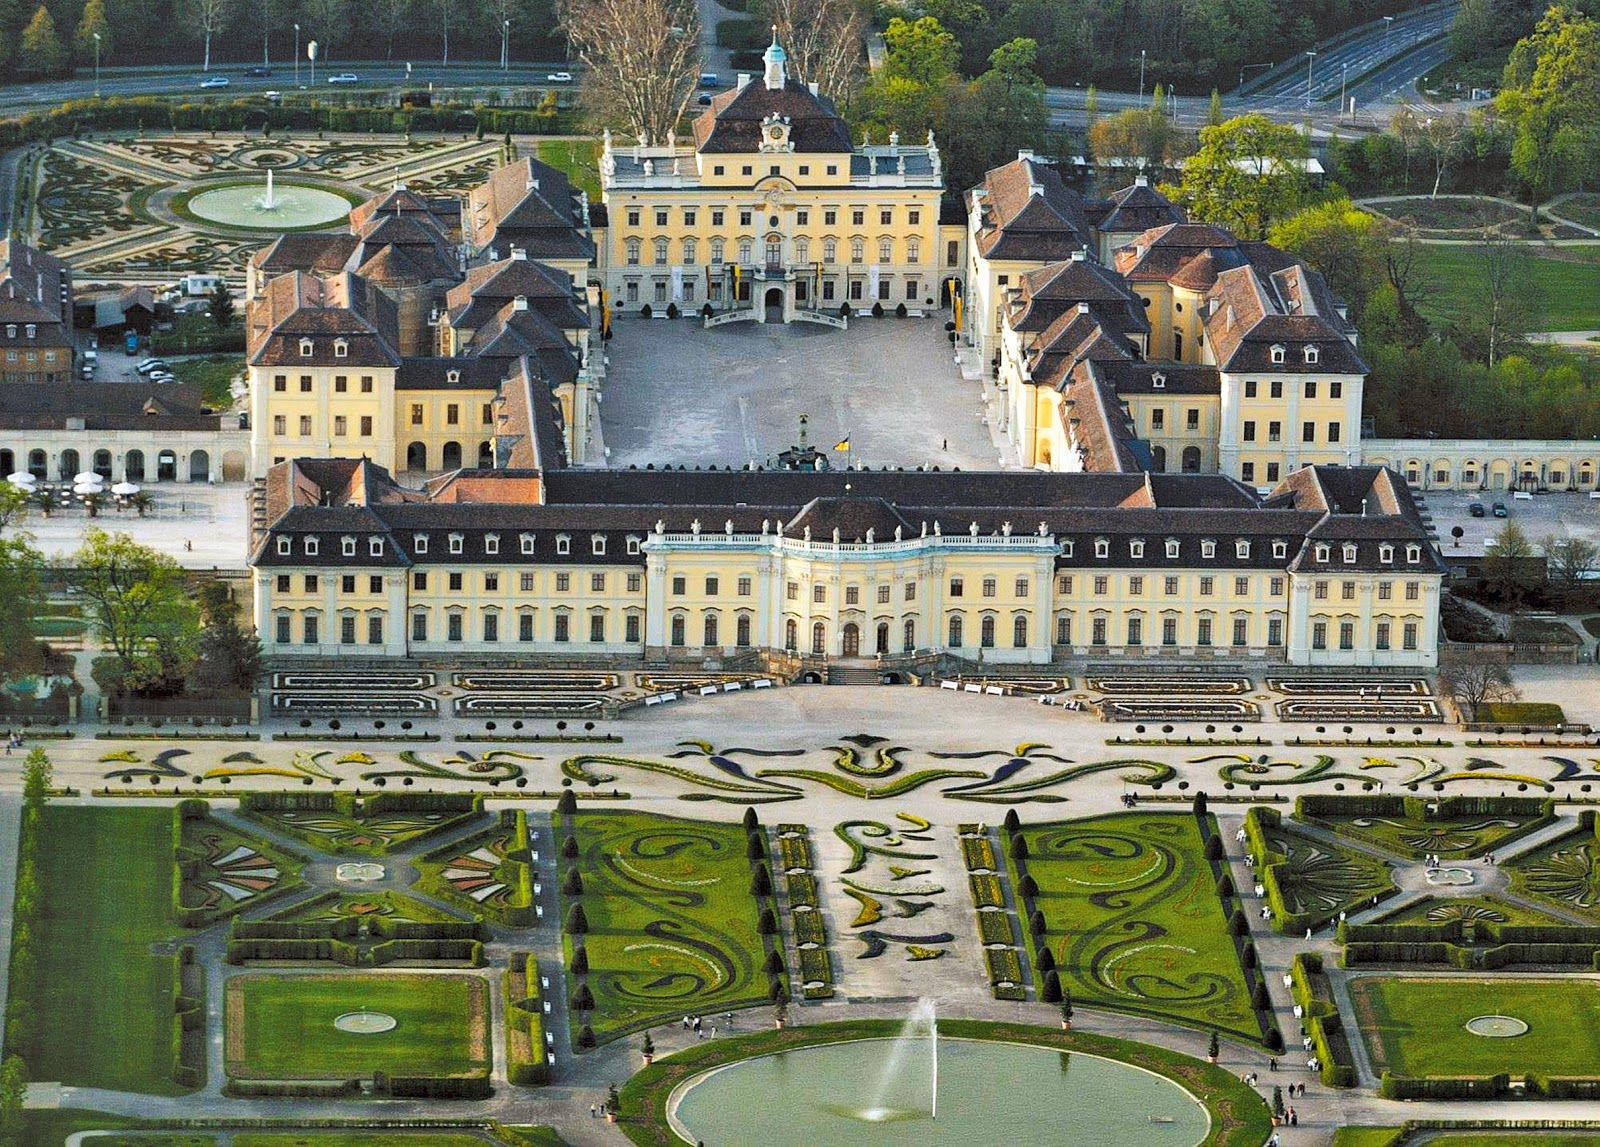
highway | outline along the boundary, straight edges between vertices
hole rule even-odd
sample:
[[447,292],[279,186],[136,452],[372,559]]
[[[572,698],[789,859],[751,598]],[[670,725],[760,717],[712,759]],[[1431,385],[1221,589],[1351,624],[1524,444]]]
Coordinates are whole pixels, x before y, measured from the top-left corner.
[[[1313,59],[1302,53],[1278,64],[1266,81],[1255,84],[1249,94],[1267,100],[1311,102],[1338,101],[1342,86],[1349,86],[1358,99],[1358,107],[1375,92],[1382,95],[1411,82],[1450,55],[1441,38],[1447,35],[1459,4],[1446,2],[1396,16],[1391,25],[1382,20],[1371,23],[1365,32],[1342,39],[1334,37],[1317,45]],[[1421,46],[1432,44],[1432,51],[1417,52]],[[1418,70],[1412,70],[1417,60],[1426,60]]]

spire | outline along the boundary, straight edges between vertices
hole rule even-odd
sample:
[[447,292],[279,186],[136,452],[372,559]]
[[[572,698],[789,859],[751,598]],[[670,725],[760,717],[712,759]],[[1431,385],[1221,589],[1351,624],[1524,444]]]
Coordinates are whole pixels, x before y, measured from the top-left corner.
[[768,90],[782,90],[786,82],[786,53],[778,42],[777,25],[772,25],[773,39],[764,55],[765,67],[764,83]]

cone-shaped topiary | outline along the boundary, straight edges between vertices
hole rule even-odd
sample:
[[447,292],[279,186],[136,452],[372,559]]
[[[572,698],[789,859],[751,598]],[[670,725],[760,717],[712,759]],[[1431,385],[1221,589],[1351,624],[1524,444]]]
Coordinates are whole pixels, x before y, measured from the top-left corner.
[[786,1002],[788,998],[788,993],[781,976],[769,976],[769,984],[768,997],[771,1002],[775,1003]]
[[1026,860],[1030,855],[1026,837],[1019,833],[1013,836],[1011,842],[1011,857],[1016,860]]
[[1280,1030],[1275,1027],[1268,1031],[1264,1042],[1269,1052],[1282,1053],[1285,1049],[1284,1039]]
[[775,914],[771,908],[763,908],[758,919],[758,933],[762,935],[773,935],[777,933],[777,922]]
[[1052,969],[1044,974],[1039,998],[1044,1002],[1059,1003],[1062,997],[1062,991],[1059,974],[1056,970]]
[[764,963],[764,971],[771,975],[781,974],[786,970],[781,952],[774,950],[769,952]]
[[1264,982],[1258,982],[1252,992],[1252,1006],[1259,1011],[1266,1011],[1271,1009],[1272,1005],[1269,992]]
[[754,861],[764,860],[767,854],[765,838],[759,831],[752,831],[747,836],[747,858]]
[[1005,828],[1008,833],[1015,833],[1020,827],[1020,819],[1018,813],[1014,808],[1009,808],[1006,813],[1003,822]]
[[561,856],[566,859],[575,859],[581,854],[575,836],[569,834],[564,837],[561,847]]
[[1229,917],[1229,932],[1235,936],[1246,936],[1249,932],[1248,921],[1243,911],[1236,908]]
[[570,897],[582,897],[584,890],[581,873],[575,866],[567,869],[562,882],[562,893]]
[[641,1055],[648,1057],[653,1056],[655,1051],[655,1047],[649,1031],[644,1033],[641,1045]]
[[1031,874],[1024,874],[1018,883],[1018,890],[1021,896],[1026,899],[1031,900],[1037,897],[1039,890],[1037,882]]
[[594,998],[592,992],[585,982],[576,989],[571,998],[571,1006],[573,1010],[580,1012],[592,1011],[594,1007]]
[[592,1027],[585,1023],[580,1029],[577,1040],[577,1046],[581,1049],[591,1049],[596,1046],[596,1039]]
[[1220,1040],[1218,1030],[1212,1029],[1210,1033],[1208,1045],[1208,1055],[1213,1061],[1220,1055]]
[[1033,935],[1037,937],[1045,935],[1047,930],[1046,921],[1042,910],[1036,910],[1033,912],[1030,922],[1030,929]]
[[582,935],[587,933],[589,926],[585,912],[581,903],[575,903],[568,915],[566,923],[567,931],[573,935]]
[[577,804],[574,792],[569,789],[562,792],[557,804],[557,811],[564,815],[570,815],[577,812]]
[[587,956],[586,946],[581,943],[575,946],[570,964],[570,971],[572,975],[581,977],[589,973],[589,960]]
[[1235,886],[1230,874],[1225,872],[1217,879],[1216,890],[1220,898],[1227,898],[1235,895]]
[[1204,817],[1207,813],[1207,796],[1205,792],[1201,791],[1195,793],[1193,800],[1193,812],[1196,817]]
[[753,807],[747,807],[742,818],[743,829],[748,833],[755,831],[760,825],[759,817],[756,811]]
[[1258,962],[1258,958],[1256,950],[1252,944],[1245,944],[1241,956],[1241,961],[1244,967],[1248,969],[1255,968]]
[[750,886],[751,894],[758,897],[763,897],[771,895],[772,889],[771,877],[767,867],[763,862],[754,866]]
[[1056,963],[1051,949],[1046,946],[1042,946],[1035,961],[1036,970],[1042,975],[1052,971],[1056,968]]
[[1223,859],[1225,854],[1223,843],[1220,837],[1213,833],[1207,836],[1204,853],[1207,860],[1218,861]]

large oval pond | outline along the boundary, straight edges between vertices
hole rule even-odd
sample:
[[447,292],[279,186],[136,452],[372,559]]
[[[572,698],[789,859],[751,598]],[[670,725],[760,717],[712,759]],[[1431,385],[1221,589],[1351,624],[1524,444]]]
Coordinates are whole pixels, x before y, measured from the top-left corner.
[[342,222],[349,214],[352,204],[342,196],[320,188],[279,181],[274,189],[269,207],[264,182],[260,185],[230,185],[202,191],[189,198],[186,205],[189,212],[201,219],[234,227],[258,229],[278,229],[322,226]]
[[871,1147],[992,1144],[999,1141],[1102,1147],[1191,1147],[1205,1139],[1210,1122],[1202,1106],[1175,1082],[1133,1066],[1085,1054],[1006,1043],[952,1039],[939,1040],[937,1118],[931,1116],[932,1066],[926,1054],[912,1054],[890,1069],[895,1041],[874,1039],[804,1048],[726,1065],[685,1084],[670,1112],[674,1131],[688,1141],[715,1147],[771,1143],[778,1127],[785,1142]]

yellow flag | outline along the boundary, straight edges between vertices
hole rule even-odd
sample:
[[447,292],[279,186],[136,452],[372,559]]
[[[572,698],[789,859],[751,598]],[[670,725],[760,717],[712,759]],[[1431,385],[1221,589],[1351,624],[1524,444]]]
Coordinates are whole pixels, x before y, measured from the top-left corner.
[[836,444],[834,448],[837,451],[846,451],[850,449],[851,443],[851,439],[848,437]]

